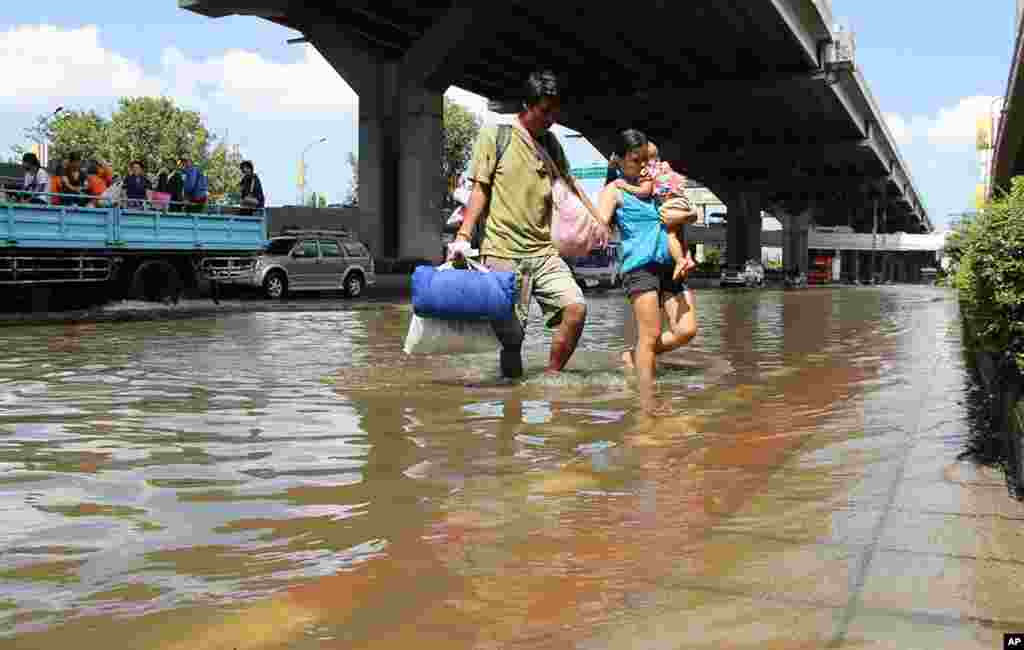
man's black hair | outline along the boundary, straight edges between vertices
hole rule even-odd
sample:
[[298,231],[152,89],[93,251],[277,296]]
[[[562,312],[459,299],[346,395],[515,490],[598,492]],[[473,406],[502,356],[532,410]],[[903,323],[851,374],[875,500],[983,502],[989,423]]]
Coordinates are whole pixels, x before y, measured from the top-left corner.
[[247,160],[240,163],[240,169],[242,169],[248,167],[249,169],[254,171],[254,166],[252,162]]
[[130,163],[129,167],[136,164],[140,166],[144,171],[146,170],[146,166],[143,160],[134,160]]
[[40,169],[41,165],[39,159],[34,153],[29,152],[24,154],[22,158],[22,165],[30,165]]
[[555,73],[550,70],[541,70],[531,73],[526,81],[524,91],[524,101],[526,108],[537,105],[544,97],[559,97],[560,93],[559,82]]

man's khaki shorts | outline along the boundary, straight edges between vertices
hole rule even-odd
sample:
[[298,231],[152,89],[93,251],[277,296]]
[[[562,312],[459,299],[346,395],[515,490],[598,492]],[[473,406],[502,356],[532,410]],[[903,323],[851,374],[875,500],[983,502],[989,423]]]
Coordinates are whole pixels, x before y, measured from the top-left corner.
[[556,255],[516,259],[483,256],[480,261],[493,271],[515,272],[518,298],[515,308],[516,318],[506,321],[494,321],[493,325],[496,335],[503,345],[520,345],[525,337],[531,298],[536,299],[542,309],[548,327],[557,327],[561,322],[564,308],[572,304],[585,304],[583,293],[576,281],[571,270],[562,258]]

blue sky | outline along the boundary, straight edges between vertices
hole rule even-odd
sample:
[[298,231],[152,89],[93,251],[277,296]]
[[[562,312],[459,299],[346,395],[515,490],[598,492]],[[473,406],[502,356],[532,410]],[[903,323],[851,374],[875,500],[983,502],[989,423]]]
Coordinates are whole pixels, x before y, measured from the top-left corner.
[[[205,115],[210,129],[240,146],[244,155],[254,160],[272,204],[290,203],[296,199],[295,176],[298,154],[304,145],[326,135],[328,142],[313,148],[307,156],[309,188],[326,193],[331,202],[343,200],[351,174],[345,158],[357,146],[356,95],[309,46],[285,44],[296,33],[259,18],[237,17],[209,20],[178,9],[175,0],[147,0],[126,10],[125,3],[92,3],[84,15],[81,2],[53,0],[44,4],[6,2],[0,24],[0,70],[4,70],[4,83],[0,85],[0,156],[23,140],[22,132],[35,116],[59,106],[109,112],[120,95],[165,94]],[[834,17],[856,32],[857,59],[897,140],[935,225],[944,225],[948,213],[969,209],[979,174],[974,142],[975,117],[1004,94],[1013,45],[1014,0],[987,0],[977,5],[951,5],[938,10],[933,3],[868,0],[832,0]],[[573,165],[584,165],[604,159],[583,140],[562,139]],[[496,116],[485,114],[482,99],[451,88],[449,95],[493,121]]]

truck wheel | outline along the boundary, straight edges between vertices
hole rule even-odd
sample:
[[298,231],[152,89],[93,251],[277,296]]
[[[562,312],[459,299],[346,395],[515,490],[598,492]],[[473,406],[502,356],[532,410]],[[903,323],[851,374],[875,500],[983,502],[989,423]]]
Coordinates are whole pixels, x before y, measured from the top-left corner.
[[137,299],[146,301],[159,302],[172,301],[176,304],[180,298],[183,288],[180,274],[174,266],[164,261],[148,261],[140,265],[133,274],[131,295]]
[[344,289],[345,295],[349,298],[356,298],[362,295],[365,283],[365,282],[361,274],[357,272],[353,272],[346,277],[344,285]]
[[283,299],[287,294],[287,278],[283,272],[275,270],[270,272],[265,278],[263,284],[263,289],[267,298],[274,299]]

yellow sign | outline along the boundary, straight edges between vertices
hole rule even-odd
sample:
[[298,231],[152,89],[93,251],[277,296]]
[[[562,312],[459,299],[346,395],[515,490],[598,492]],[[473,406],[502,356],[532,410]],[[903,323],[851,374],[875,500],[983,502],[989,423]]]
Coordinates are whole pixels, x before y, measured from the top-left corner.
[[305,186],[305,169],[304,160],[300,159],[299,163],[298,172],[298,184],[301,188]]
[[992,114],[986,113],[976,118],[976,147],[978,151],[992,149]]
[[983,183],[976,184],[975,199],[975,206],[977,210],[983,210],[986,201],[987,191],[987,185]]

